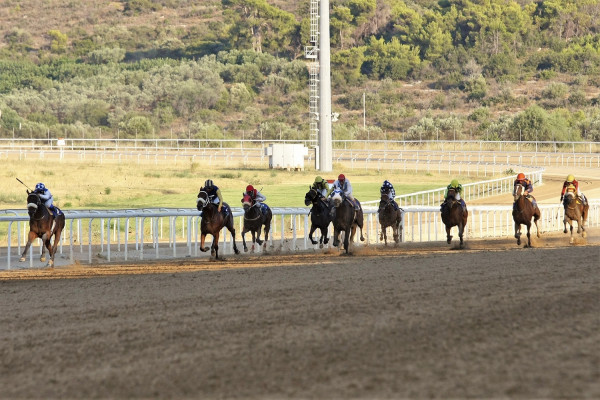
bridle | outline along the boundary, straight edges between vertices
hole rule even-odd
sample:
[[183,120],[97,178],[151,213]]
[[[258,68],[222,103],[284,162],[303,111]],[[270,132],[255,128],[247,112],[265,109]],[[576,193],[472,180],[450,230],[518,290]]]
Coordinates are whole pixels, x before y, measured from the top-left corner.
[[[27,202],[28,214],[29,212],[31,218],[35,220],[40,220],[44,218],[44,214],[45,213],[41,212],[41,217],[37,218],[34,216],[39,212],[41,204],[41,200],[38,194],[34,193],[30,193],[28,196],[28,204]],[[34,195],[36,199],[36,203],[29,202],[29,197],[33,197]],[[31,211],[31,209],[33,209],[36,211]]]

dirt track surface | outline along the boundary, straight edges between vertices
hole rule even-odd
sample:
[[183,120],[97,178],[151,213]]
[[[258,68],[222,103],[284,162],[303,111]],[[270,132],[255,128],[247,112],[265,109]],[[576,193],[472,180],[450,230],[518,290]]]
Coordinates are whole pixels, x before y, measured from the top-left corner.
[[198,266],[193,259],[169,264],[80,266],[51,270],[6,271],[0,274],[0,389],[1,398],[420,398],[600,398],[600,233],[596,228],[587,240],[569,247],[567,235],[552,235],[535,240],[533,249],[518,248],[514,240],[470,241],[463,251],[441,243],[407,244],[397,248],[357,248],[354,256],[311,254],[240,257]]

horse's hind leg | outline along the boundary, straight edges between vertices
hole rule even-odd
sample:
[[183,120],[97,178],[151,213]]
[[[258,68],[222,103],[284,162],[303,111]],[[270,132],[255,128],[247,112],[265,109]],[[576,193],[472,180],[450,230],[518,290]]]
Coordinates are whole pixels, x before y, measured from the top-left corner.
[[265,225],[264,229],[265,233],[263,247],[266,251],[267,246],[269,233],[270,229],[270,221],[269,223]]
[[262,226],[259,226],[257,230],[256,237],[256,242],[260,247],[263,243],[263,242],[260,238],[260,236],[262,232]]
[[32,231],[30,231],[28,235],[28,240],[26,244],[25,248],[19,260],[21,262],[25,261],[26,259],[27,252],[28,252],[32,243],[35,239],[38,236]]

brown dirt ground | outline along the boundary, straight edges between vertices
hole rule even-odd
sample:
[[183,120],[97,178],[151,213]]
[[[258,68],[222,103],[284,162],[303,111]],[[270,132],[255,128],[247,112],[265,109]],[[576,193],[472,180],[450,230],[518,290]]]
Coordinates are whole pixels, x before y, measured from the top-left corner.
[[469,241],[464,251],[438,243],[410,243],[397,247],[360,247],[352,257],[304,254],[233,258],[199,265],[193,260],[165,263],[65,267],[52,270],[23,270],[0,272],[0,388],[1,398],[471,398],[600,398],[600,229],[591,229],[589,237],[570,246],[566,235],[552,234],[534,240],[535,249],[518,248],[514,239]]

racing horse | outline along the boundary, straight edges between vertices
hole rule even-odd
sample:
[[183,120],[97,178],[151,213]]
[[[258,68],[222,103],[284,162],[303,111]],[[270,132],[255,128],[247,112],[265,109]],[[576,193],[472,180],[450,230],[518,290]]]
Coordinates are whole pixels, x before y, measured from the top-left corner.
[[265,235],[264,242],[264,250],[266,250],[269,232],[271,227],[272,213],[271,209],[266,204],[254,203],[250,195],[244,194],[242,201],[244,210],[243,229],[241,233],[243,242],[244,252],[248,251],[245,239],[245,235],[247,232],[251,232],[252,238],[252,243],[251,252],[254,252],[256,242],[259,246],[263,245],[263,240],[260,240],[261,231],[263,226]]
[[348,255],[349,240],[352,241],[356,232],[356,228],[360,227],[360,240],[365,241],[362,230],[363,228],[363,212],[357,199],[355,199],[358,205],[358,210],[356,210],[353,204],[344,196],[341,190],[337,189],[332,192],[330,199],[335,208],[335,214],[333,219],[334,233],[334,238],[333,245],[337,247],[339,244],[339,236],[342,230],[344,233],[344,250]]
[[458,233],[460,241],[460,247],[462,248],[464,244],[463,238],[464,230],[467,224],[468,216],[468,211],[463,209],[460,200],[456,200],[456,191],[451,187],[448,191],[446,201],[442,206],[441,215],[442,222],[444,223],[447,235],[447,243],[450,244],[453,236],[450,233],[452,227],[456,226],[458,229]]
[[382,231],[381,230],[380,240],[384,240],[385,245],[387,245],[387,228],[391,226],[394,242],[399,244],[401,237],[402,226],[401,228],[402,214],[403,210],[401,208],[395,209],[393,202],[389,197],[387,193],[383,193],[381,197],[381,205],[378,212],[379,214],[379,221]]
[[[27,204],[28,213],[30,217],[30,229],[27,243],[19,261],[26,261],[26,255],[34,239],[39,238],[44,242],[40,259],[41,263],[46,260],[45,253],[45,249],[48,248],[49,259],[46,267],[53,267],[54,263],[55,255],[62,231],[65,226],[65,215],[61,211],[55,219],[52,213],[51,213],[40,198],[38,194],[28,191]],[[51,239],[54,234],[54,245],[51,244]]]
[[527,237],[528,243],[523,247],[531,247],[530,231],[531,229],[531,219],[533,218],[536,228],[537,238],[541,237],[538,224],[538,221],[541,217],[541,212],[537,206],[534,206],[532,202],[525,197],[524,193],[524,186],[520,184],[516,184],[513,192],[514,204],[512,214],[515,225],[515,234],[514,236],[517,240],[517,245],[521,245],[521,225],[527,225]]
[[[331,222],[331,218],[328,205],[324,199],[320,195],[316,189],[309,187],[309,191],[306,193],[304,202],[306,206],[312,204],[312,207],[310,211],[311,219],[311,226],[308,237],[313,245],[319,244],[319,247],[322,248],[324,244],[328,244],[329,238],[327,237],[328,231],[328,227]],[[312,236],[316,229],[320,229],[321,235],[319,241],[314,240]]]
[[563,221],[564,225],[564,233],[567,234],[567,222],[570,226],[570,244],[574,243],[573,230],[573,221],[577,221],[578,226],[577,233],[582,235],[585,239],[587,235],[585,231],[585,224],[590,205],[584,205],[573,191],[568,191],[565,195],[563,203],[564,207],[564,217]]
[[[208,194],[204,191],[200,191],[197,197],[197,210],[202,211],[201,228],[201,239],[200,250],[203,252],[209,251],[209,247],[204,247],[205,239],[207,234],[211,234],[213,238],[212,244],[210,248],[211,252],[211,257],[215,256],[215,259],[219,259],[218,252],[218,245],[220,232],[225,226],[233,236],[233,246],[235,254],[240,254],[235,242],[235,231],[233,221],[233,216],[231,211],[226,217],[218,210],[218,206],[210,201]],[[225,202],[223,205],[229,208]]]

